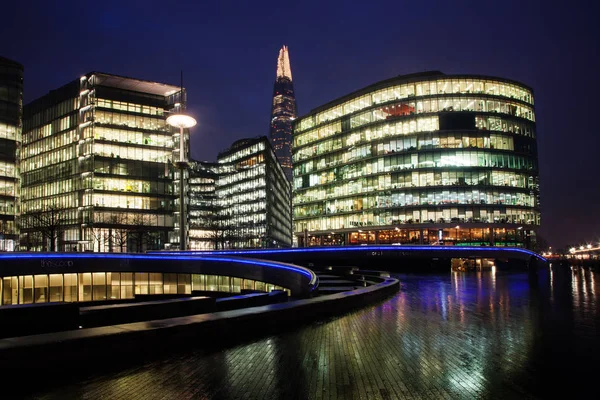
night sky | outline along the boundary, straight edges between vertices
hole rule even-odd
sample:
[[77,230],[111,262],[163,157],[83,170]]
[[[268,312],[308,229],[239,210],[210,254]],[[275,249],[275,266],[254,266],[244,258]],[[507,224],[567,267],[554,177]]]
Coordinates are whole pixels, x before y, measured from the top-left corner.
[[300,116],[322,104],[367,85],[398,75],[430,70],[452,73],[495,75],[523,82],[534,88],[541,176],[542,236],[555,246],[600,240],[600,131],[593,122],[600,110],[598,37],[600,32],[592,1],[570,1],[551,8],[548,1],[507,0],[500,2],[472,1],[375,1],[371,2],[253,1],[26,1],[8,1],[1,4],[0,55],[25,64],[25,103],[88,72],[98,71],[179,85],[181,69],[188,92],[188,111],[200,121],[192,133],[193,157],[214,162],[217,153],[239,138],[268,135],[271,97],[279,48],[288,44]]

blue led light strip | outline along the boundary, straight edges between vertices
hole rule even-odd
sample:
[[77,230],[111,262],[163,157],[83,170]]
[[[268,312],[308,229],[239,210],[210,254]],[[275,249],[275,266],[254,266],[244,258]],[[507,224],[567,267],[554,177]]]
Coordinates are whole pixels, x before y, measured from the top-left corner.
[[232,255],[265,254],[290,253],[332,252],[363,251],[398,251],[402,252],[407,251],[451,251],[455,252],[468,251],[481,251],[512,252],[520,252],[537,258],[543,261],[547,261],[545,258],[532,251],[525,249],[510,247],[491,247],[469,246],[347,246],[343,247],[317,247],[303,248],[281,249],[240,250],[209,251],[173,252],[160,252],[160,254],[167,254],[174,255],[178,254],[201,255],[220,255],[225,254]]
[[128,259],[151,260],[163,260],[208,261],[229,262],[254,265],[286,270],[304,275],[312,282],[317,278],[311,271],[302,267],[272,261],[268,261],[226,257],[194,255],[192,254],[186,255],[174,253],[148,254],[138,254],[92,253],[88,254],[76,253],[5,253],[0,255],[0,259],[46,259],[50,258],[71,259]]

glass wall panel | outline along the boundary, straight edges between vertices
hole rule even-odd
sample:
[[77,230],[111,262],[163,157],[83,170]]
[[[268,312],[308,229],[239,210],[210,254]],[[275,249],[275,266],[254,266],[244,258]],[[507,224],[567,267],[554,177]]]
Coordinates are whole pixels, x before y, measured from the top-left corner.
[[222,292],[231,292],[230,285],[230,278],[225,276],[219,276],[218,279],[219,285],[218,290]]
[[207,275],[206,278],[207,276],[206,290],[211,291],[218,291],[218,285],[217,278],[219,278],[215,275]]
[[149,294],[148,285],[148,280],[149,278],[148,273],[135,273],[135,294]]
[[63,274],[51,274],[49,277],[49,302],[58,302],[63,301],[62,293],[63,293]]
[[78,301],[77,274],[71,273],[69,274],[63,274],[64,283],[63,288],[64,286],[64,302],[74,302]]
[[120,297],[120,273],[110,272],[112,273],[107,273],[107,281],[110,286],[110,288],[106,292],[110,295],[110,299],[119,299]]
[[192,277],[192,290],[197,290],[204,291],[206,286],[206,276],[202,274],[193,274]]
[[191,274],[178,274],[177,293],[180,294],[191,294]]
[[162,273],[150,273],[149,276],[150,284],[149,289],[149,293],[152,294],[162,294],[163,292],[163,278]]
[[93,300],[106,300],[107,296],[106,277],[106,273],[102,272],[94,272],[92,276],[93,276],[93,297],[92,295]]
[[173,273],[165,273],[164,276],[164,293],[167,294],[176,294],[177,292],[177,274]]
[[241,291],[242,279],[240,278],[233,277],[232,279],[231,277],[232,292],[235,293],[240,293]]
[[129,299],[134,298],[133,277],[133,273],[121,273],[121,298],[124,299]]
[[33,303],[33,276],[30,275],[26,276],[19,276],[19,304],[28,304]]
[[91,273],[80,273],[78,282],[79,286],[79,301],[92,301],[92,277]]

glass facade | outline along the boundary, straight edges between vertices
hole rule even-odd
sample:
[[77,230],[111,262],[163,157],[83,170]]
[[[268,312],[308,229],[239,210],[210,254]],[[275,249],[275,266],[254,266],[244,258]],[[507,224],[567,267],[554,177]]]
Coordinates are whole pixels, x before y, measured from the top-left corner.
[[22,124],[23,98],[23,66],[13,61],[0,57],[0,251],[14,251],[18,245],[18,228],[16,222],[16,216],[18,216],[20,192],[18,156],[20,151]]
[[217,163],[195,163],[190,172],[190,239],[190,248],[199,250],[239,248],[282,247],[290,247],[292,242],[291,188],[266,136],[252,139],[243,139],[236,142],[229,148],[218,155]]
[[75,302],[132,299],[138,294],[144,295],[153,294],[186,294],[191,295],[193,291],[208,291],[234,293],[239,293],[243,290],[259,290],[267,292],[274,290],[283,290],[290,294],[290,290],[270,283],[235,277],[216,275],[180,273],[116,272],[82,272],[78,273],[69,273],[11,276],[0,277],[0,306],[5,305],[57,302]]
[[277,158],[289,182],[292,182],[292,161],[291,157],[292,135],[292,121],[297,117],[297,109],[291,72],[288,48],[285,45],[280,51],[278,59],[277,76],[274,86],[271,118],[270,137],[271,143]]
[[524,85],[504,79],[475,76],[449,76],[436,71],[426,73],[402,76],[375,84],[317,109],[295,121],[293,138],[294,188],[293,206],[294,230],[300,245],[358,244],[381,243],[470,244],[532,246],[540,222],[537,153],[533,91]]
[[176,112],[185,99],[185,92],[174,86],[94,72],[86,75],[25,106],[24,115],[23,146],[21,153],[22,194],[21,221],[21,246],[22,250],[97,251],[124,252],[166,248],[174,228],[175,186],[177,177],[171,161],[179,154],[179,133],[165,123],[168,112]]

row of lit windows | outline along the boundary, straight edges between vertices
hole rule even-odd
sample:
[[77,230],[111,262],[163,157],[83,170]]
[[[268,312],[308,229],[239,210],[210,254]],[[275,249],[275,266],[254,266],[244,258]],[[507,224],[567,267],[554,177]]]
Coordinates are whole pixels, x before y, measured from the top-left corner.
[[0,177],[9,177],[13,178],[17,176],[16,173],[16,168],[14,164],[15,163],[10,163],[2,161],[0,161]]
[[529,91],[516,85],[508,83],[488,80],[462,78],[460,79],[445,79],[392,86],[351,100],[314,115],[302,119],[297,126],[297,132],[303,131],[323,122],[343,116],[371,106],[375,104],[384,103],[398,99],[402,99],[441,94],[470,94],[474,93],[513,98],[533,104],[533,97]]
[[377,216],[371,211],[349,215],[330,216],[320,216],[313,219],[295,221],[294,232],[303,232],[305,228],[310,231],[323,231],[341,229],[404,224],[451,223],[469,223],[473,222],[490,223],[539,224],[540,220],[539,213],[534,212],[530,209],[508,208],[502,210],[498,209],[484,209],[480,207],[466,206],[460,207],[447,208],[443,210],[430,209],[412,210],[398,209],[385,212],[378,211]]
[[[357,147],[352,146],[343,153],[328,154],[324,157],[297,164],[294,169],[294,174],[298,175],[339,165],[348,163],[358,159],[407,151],[453,148],[478,148],[504,150],[515,150],[513,137],[502,135],[475,136],[471,134],[441,133],[430,133],[415,137],[408,137],[404,139],[391,140],[374,144],[367,144]],[[305,156],[310,157],[332,152],[329,148],[319,146],[303,149]],[[527,148],[520,148],[519,151],[531,150],[531,146]],[[312,149],[312,154],[307,151]]]
[[97,107],[107,108],[116,110],[120,111],[124,111],[132,113],[137,113],[153,115],[162,116],[164,115],[164,109],[160,107],[151,106],[132,103],[122,102],[114,100],[110,100],[98,98],[96,102]]
[[21,140],[20,133],[21,131],[17,126],[0,122],[0,139],[5,139],[14,140],[19,142]]
[[95,143],[94,148],[94,153],[100,156],[125,159],[165,163],[171,159],[172,155],[171,151],[167,149],[164,150],[152,148],[136,147],[130,147],[123,145],[116,145],[104,143]]
[[104,124],[118,125],[131,128],[143,129],[148,130],[165,131],[166,127],[166,123],[164,118],[160,118],[147,116],[141,116],[129,114],[119,113],[100,111],[96,111],[95,116],[95,120],[97,123]]
[[79,197],[75,191],[70,193],[63,193],[55,196],[42,198],[34,198],[32,199],[23,197],[21,209],[23,213],[54,209],[60,210],[79,207],[80,206]]
[[58,148],[77,142],[77,133],[75,129],[63,132],[45,138],[34,143],[25,144],[21,152],[21,157],[24,159],[41,154],[42,153],[55,150]]
[[367,193],[380,190],[387,190],[401,188],[415,188],[431,186],[462,186],[467,185],[490,186],[500,186],[520,188],[527,188],[531,190],[537,190],[537,185],[531,175],[506,171],[470,171],[446,171],[426,172],[410,171],[391,175],[387,174],[371,177],[364,177],[351,182],[340,183],[326,187],[318,187],[298,192],[294,198],[294,204],[301,204],[307,202],[336,198],[354,194]]
[[50,137],[71,128],[76,126],[76,115],[72,114],[55,120],[50,123],[40,127],[32,129],[23,134],[23,139],[25,144],[29,144],[36,141],[41,139]]
[[129,192],[146,193],[173,194],[173,185],[169,183],[154,181],[137,180],[102,177],[95,176],[93,182],[93,187],[95,190],[116,191]]
[[377,194],[366,196],[346,198],[303,206],[294,207],[294,217],[300,217],[352,212],[378,208],[390,208],[426,205],[446,206],[457,205],[469,205],[473,204],[484,205],[488,204],[522,206],[533,207],[537,205],[535,195],[522,193],[511,193],[495,191],[476,190],[448,191],[418,189],[413,192],[399,192],[391,194]]
[[64,147],[48,152],[25,158],[21,164],[21,169],[22,173],[25,173],[36,170],[41,167],[45,167],[75,159],[77,156],[77,145]]
[[14,215],[15,211],[15,201],[12,199],[4,199],[0,198],[0,214],[3,214]]
[[72,191],[81,189],[79,184],[79,180],[71,179],[62,179],[58,180],[55,180],[32,186],[22,187],[22,194],[23,198],[28,200],[33,199],[67,193]]
[[[460,99],[439,99],[439,108],[437,107],[438,102],[430,102],[436,105],[435,110],[431,110],[427,112],[450,111],[473,111],[497,113],[509,115],[527,119],[531,121],[535,121],[532,108],[516,103],[504,101],[486,101],[474,98],[468,99]],[[410,111],[401,113],[394,111],[394,107],[391,105],[388,107],[380,108],[367,111],[351,116],[349,129],[353,129],[357,127],[377,121],[388,120],[396,117],[414,115],[416,112]],[[413,104],[409,105],[401,105],[410,109],[414,109]]]
[[[32,130],[31,127],[40,126],[65,115],[66,114],[76,110],[79,108],[79,98],[71,98],[73,99],[68,99],[53,106],[46,108],[42,111],[39,112],[24,120],[24,131],[28,132]],[[30,142],[40,137],[30,137],[26,140],[24,136],[24,142]],[[75,121],[71,121],[71,125],[75,125]]]
[[2,176],[0,173],[0,196],[17,196],[18,194],[18,182],[14,181],[4,180],[3,181]]
[[123,144],[127,143],[148,145],[160,147],[165,147],[171,149],[173,148],[173,137],[169,134],[165,132],[165,134],[134,131],[96,126],[94,129],[94,138],[100,140],[115,141]]
[[4,277],[0,279],[1,291],[0,305],[58,302],[99,301],[111,299],[131,299],[137,294],[192,294],[192,291],[214,291],[232,293],[239,293],[243,290],[256,290],[268,292],[275,290],[289,290],[279,286],[260,281],[216,275],[193,274],[128,272],[124,273],[112,272],[94,272],[92,273],[77,273],[31,275]]
[[171,203],[168,199],[161,199],[142,196],[110,194],[102,193],[104,194],[96,193],[93,196],[91,204],[84,202],[84,206],[87,205],[93,205],[97,207],[120,208],[125,208],[149,210],[166,210]]
[[337,181],[357,178],[373,174],[406,170],[412,170],[416,168],[470,167],[486,167],[531,170],[536,168],[536,162],[531,158],[506,154],[500,154],[470,151],[454,151],[450,150],[445,152],[432,152],[403,155],[388,156],[370,161],[351,164],[319,173],[313,173],[294,178],[294,188],[299,189],[311,187],[317,185],[324,185],[333,183]]
[[252,154],[261,152],[265,150],[265,143],[261,141],[261,142],[255,144],[251,146],[249,146],[237,151],[233,151],[230,155],[224,156],[218,158],[218,163],[228,163],[233,162],[241,158],[244,158]]
[[109,160],[104,160],[94,159],[94,172],[99,173],[115,175],[124,175],[134,177],[143,177],[152,180],[167,178],[171,178],[171,172],[169,164],[152,163],[121,159],[122,158],[112,158]]
[[[233,205],[240,204],[246,202],[254,202],[266,199],[266,191],[264,186],[261,188],[257,188],[250,192],[245,192],[238,194],[231,194],[225,197],[219,198],[219,204],[225,207],[228,207]],[[219,191],[218,194],[220,196],[223,194]]]
[[403,229],[397,227],[393,229],[381,230],[361,230],[352,232],[333,234],[329,233],[313,235],[309,234],[307,246],[339,245],[344,244],[434,244],[456,243],[489,244],[493,242],[496,247],[505,245],[522,247],[525,234],[523,230],[515,229],[496,228],[492,229],[486,228],[455,228],[457,227],[438,229]]
[[156,227],[157,226],[173,226],[173,222],[174,218],[172,214],[150,213],[146,212],[142,213],[133,213],[126,210],[120,211],[107,211],[95,210],[93,214],[93,220],[89,223],[113,225],[118,225],[129,229],[129,227],[139,225]]
[[[364,129],[361,131],[334,137],[334,142],[342,146],[344,139],[347,145],[352,145],[361,140],[368,141],[388,136],[405,135],[420,132],[426,132],[439,130],[439,116],[432,116],[407,119]],[[334,124],[295,136],[294,141],[294,149],[301,146],[335,135],[341,132],[341,125],[338,121],[339,127]],[[299,153],[295,151],[292,159],[297,162]]]
[[255,190],[259,188],[264,188],[266,185],[265,176],[263,175],[252,180],[248,180],[240,182],[230,186],[222,187],[218,188],[218,193],[219,197],[228,197],[239,193],[251,191]]
[[[436,117],[418,118],[400,121],[392,121],[380,124],[352,132],[333,139],[341,147],[356,145],[362,142],[368,142],[387,137],[402,135],[408,135],[421,132],[434,131],[439,130],[439,117],[435,116]],[[529,137],[535,137],[535,133],[532,125],[528,123],[508,120],[509,119],[492,116],[487,116],[477,115],[475,118],[475,128],[480,130],[499,131],[517,134]],[[328,137],[341,132],[341,124],[338,120],[338,122],[318,129],[295,136],[294,140],[295,148],[294,160],[297,161],[309,156],[310,150],[298,149],[303,145],[311,143]],[[314,146],[320,146],[323,144],[319,143]],[[339,128],[335,127],[336,124],[340,126]],[[308,151],[308,153],[303,153],[303,151]]]
[[[25,187],[36,183],[45,182],[51,179],[55,179],[71,177],[75,173],[82,169],[77,167],[80,163],[76,160],[69,160],[69,161],[53,165],[45,166],[38,166],[38,169],[34,169],[22,175],[22,181],[23,187]],[[86,165],[83,162],[81,166]]]
[[266,168],[264,164],[259,164],[253,168],[238,170],[233,170],[223,175],[219,176],[216,182],[216,186],[220,187],[232,184],[237,182],[255,178],[259,176],[263,176],[264,178]]

